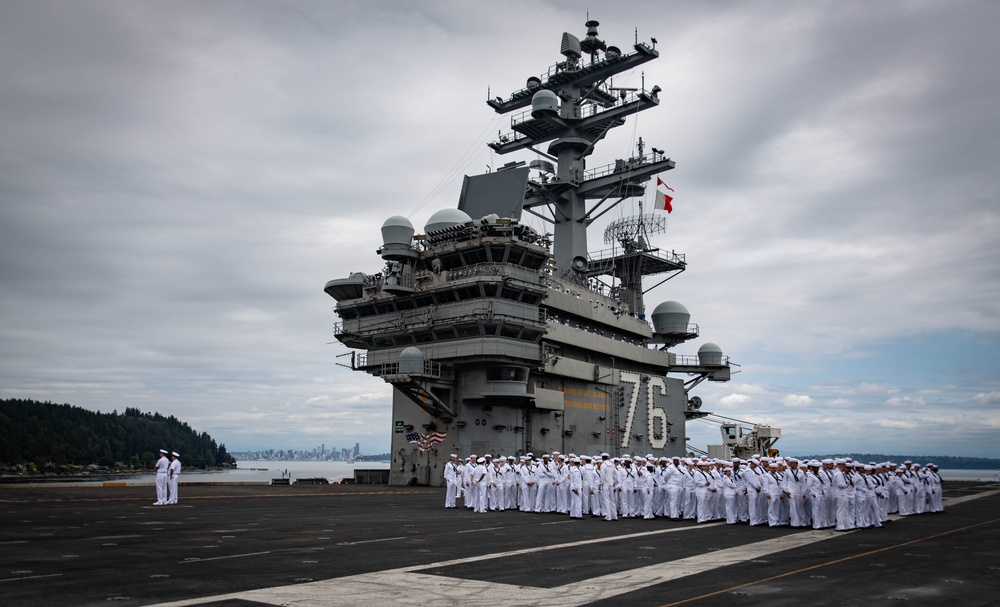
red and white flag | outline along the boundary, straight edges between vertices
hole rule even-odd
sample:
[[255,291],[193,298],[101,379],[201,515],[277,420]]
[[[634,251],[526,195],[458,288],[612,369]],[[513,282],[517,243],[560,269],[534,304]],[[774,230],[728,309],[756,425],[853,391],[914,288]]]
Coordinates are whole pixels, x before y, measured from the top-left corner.
[[657,210],[666,210],[668,214],[672,212],[672,202],[673,198],[667,191],[673,193],[674,189],[668,186],[657,176],[657,188],[654,208]]

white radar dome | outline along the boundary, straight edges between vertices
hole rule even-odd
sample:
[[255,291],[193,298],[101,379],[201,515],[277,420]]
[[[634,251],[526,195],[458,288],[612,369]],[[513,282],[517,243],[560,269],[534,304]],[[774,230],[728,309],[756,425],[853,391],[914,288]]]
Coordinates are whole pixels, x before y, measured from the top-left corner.
[[415,231],[411,222],[405,217],[396,215],[389,218],[384,222],[381,229],[383,244],[391,244],[410,245]]
[[661,303],[654,308],[651,317],[655,333],[661,334],[682,333],[686,333],[690,322],[690,313],[686,307],[680,303],[675,301],[667,301]]
[[559,109],[559,97],[553,92],[549,90],[541,90],[532,95],[532,117],[539,118],[543,115],[554,115],[558,113]]
[[425,233],[428,233],[464,224],[471,222],[471,217],[464,212],[458,209],[443,209],[434,213],[429,219],[425,227]]
[[399,354],[399,373],[404,374],[422,374],[424,366],[424,354],[419,348],[413,347],[407,347]]
[[714,343],[709,342],[702,345],[698,351],[699,364],[706,366],[721,366],[723,363],[723,352],[720,346]]

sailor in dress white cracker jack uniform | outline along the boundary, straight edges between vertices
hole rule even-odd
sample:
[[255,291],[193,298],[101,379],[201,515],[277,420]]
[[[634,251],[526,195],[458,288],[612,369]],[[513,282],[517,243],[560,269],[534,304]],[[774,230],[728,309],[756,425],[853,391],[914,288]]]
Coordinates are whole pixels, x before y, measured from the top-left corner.
[[456,508],[456,496],[458,492],[460,479],[459,467],[457,463],[457,454],[450,454],[450,461],[445,464],[443,475],[446,482],[445,508]]
[[156,490],[157,500],[153,505],[162,505],[166,504],[167,500],[168,471],[170,463],[167,457],[168,451],[164,449],[160,449],[160,457],[154,465],[156,472]]
[[178,485],[181,468],[181,463],[179,460],[179,453],[175,451],[172,454],[172,460],[169,465],[168,470],[168,493],[167,504],[177,504],[178,500]]

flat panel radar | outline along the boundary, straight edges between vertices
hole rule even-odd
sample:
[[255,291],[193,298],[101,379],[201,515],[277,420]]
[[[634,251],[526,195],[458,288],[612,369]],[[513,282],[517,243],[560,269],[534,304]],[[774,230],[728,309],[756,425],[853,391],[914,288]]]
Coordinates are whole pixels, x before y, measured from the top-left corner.
[[520,220],[530,171],[524,167],[518,167],[475,176],[465,176],[458,207],[475,220],[494,213],[500,217]]

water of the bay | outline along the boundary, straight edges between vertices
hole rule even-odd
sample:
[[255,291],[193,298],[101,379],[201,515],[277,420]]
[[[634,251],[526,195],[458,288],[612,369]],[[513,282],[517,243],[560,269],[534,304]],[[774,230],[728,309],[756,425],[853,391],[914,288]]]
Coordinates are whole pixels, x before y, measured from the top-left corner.
[[[186,482],[268,482],[276,478],[288,477],[293,481],[305,478],[325,478],[332,482],[345,477],[353,478],[355,469],[388,469],[390,465],[386,462],[297,461],[245,460],[237,462],[237,468],[233,470],[210,471],[182,470],[181,481]],[[156,481],[153,473],[129,477],[129,482],[142,483]]]
[[[257,461],[239,461],[236,470],[216,471],[191,471],[184,473],[183,480],[187,482],[252,482],[269,481],[274,478],[280,478],[284,472],[292,479],[324,477],[332,482],[343,477],[353,477],[355,469],[389,469],[389,462],[355,462],[319,461]],[[998,481],[999,470],[972,470],[942,469],[938,471],[944,480],[961,481]],[[156,479],[151,475],[138,477],[134,480],[152,482]]]

